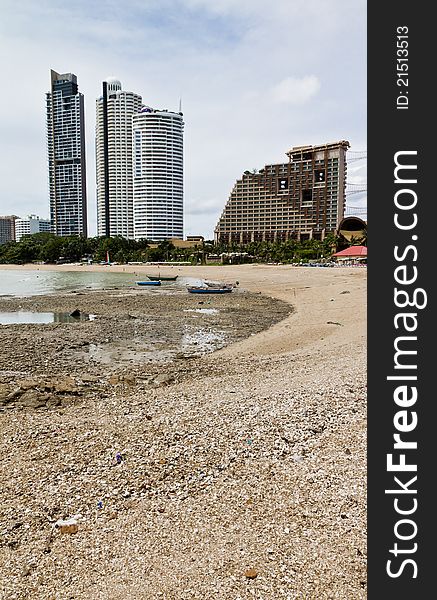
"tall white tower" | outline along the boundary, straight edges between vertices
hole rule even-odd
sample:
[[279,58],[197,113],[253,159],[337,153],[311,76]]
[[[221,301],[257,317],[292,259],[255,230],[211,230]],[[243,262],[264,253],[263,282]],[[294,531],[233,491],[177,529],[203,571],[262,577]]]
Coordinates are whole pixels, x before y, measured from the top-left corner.
[[134,239],[145,239],[157,241],[183,237],[183,114],[143,107],[139,114],[133,115],[134,163]]
[[142,97],[134,92],[123,91],[120,81],[114,78],[108,78],[103,84],[103,94],[96,102],[96,172],[97,194],[97,230],[99,236],[115,236],[119,235],[132,240],[134,236],[133,205],[133,173],[132,150],[132,116],[140,111],[142,104]]

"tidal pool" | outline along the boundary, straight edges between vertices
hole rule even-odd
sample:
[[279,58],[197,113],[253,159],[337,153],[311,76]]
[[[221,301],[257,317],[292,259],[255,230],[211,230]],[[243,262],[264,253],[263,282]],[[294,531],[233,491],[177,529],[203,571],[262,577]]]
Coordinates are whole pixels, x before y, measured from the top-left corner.
[[96,315],[80,313],[78,316],[73,316],[69,313],[55,312],[10,311],[12,312],[0,312],[0,324],[4,325],[27,324],[39,324],[62,323],[72,323],[95,320]]

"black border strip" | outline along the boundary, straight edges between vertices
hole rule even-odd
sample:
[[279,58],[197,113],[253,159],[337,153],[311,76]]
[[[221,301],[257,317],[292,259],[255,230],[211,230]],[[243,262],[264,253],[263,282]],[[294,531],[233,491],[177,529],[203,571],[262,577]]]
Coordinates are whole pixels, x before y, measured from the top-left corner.
[[[436,402],[431,373],[434,369],[433,298],[435,263],[433,243],[436,195],[431,193],[432,153],[431,139],[435,125],[431,102],[436,103],[431,90],[434,71],[428,58],[433,46],[432,18],[425,3],[414,3],[403,0],[382,3],[373,1],[368,2],[368,165],[369,279],[368,376],[369,387],[368,430],[368,516],[369,599],[419,599],[434,597],[434,542],[436,527],[433,516],[435,501],[434,480],[436,448]],[[396,438],[402,442],[395,448]]]

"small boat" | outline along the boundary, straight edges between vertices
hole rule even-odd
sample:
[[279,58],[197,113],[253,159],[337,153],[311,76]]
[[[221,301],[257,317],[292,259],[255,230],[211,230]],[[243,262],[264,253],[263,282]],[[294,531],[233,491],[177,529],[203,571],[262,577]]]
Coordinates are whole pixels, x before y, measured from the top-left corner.
[[140,286],[159,286],[161,285],[161,281],[152,281],[149,280],[145,281],[136,281],[136,284]]
[[209,287],[188,287],[187,289],[189,293],[210,294],[219,294],[228,293],[232,292],[232,288],[230,287],[215,288]]
[[166,276],[155,276],[147,275],[148,279],[152,281],[174,281],[176,280],[178,276],[172,276],[174,277]]
[[204,280],[204,284],[209,288],[219,289],[236,287],[236,285],[232,283],[227,283],[215,281]]

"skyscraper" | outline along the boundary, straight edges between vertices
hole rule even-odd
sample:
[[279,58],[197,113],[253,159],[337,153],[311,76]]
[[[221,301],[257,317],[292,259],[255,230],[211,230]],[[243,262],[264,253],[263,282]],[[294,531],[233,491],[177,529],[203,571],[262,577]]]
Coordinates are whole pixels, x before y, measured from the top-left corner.
[[60,74],[51,69],[51,90],[47,94],[47,134],[48,156],[50,203],[50,216],[53,233],[60,236],[87,235],[87,205],[86,182],[85,144],[84,99],[83,94],[78,92],[77,77],[72,73]]
[[144,107],[141,112],[133,116],[134,156],[134,236],[137,240],[143,238],[155,241],[160,241],[176,237],[183,238],[183,114]]
[[133,214],[133,172],[132,149],[132,116],[140,111],[142,104],[142,98],[138,94],[122,90],[121,82],[113,78],[108,78],[103,84],[103,94],[96,102],[96,172],[97,194],[97,230],[99,236],[122,236],[133,240],[134,235]]

